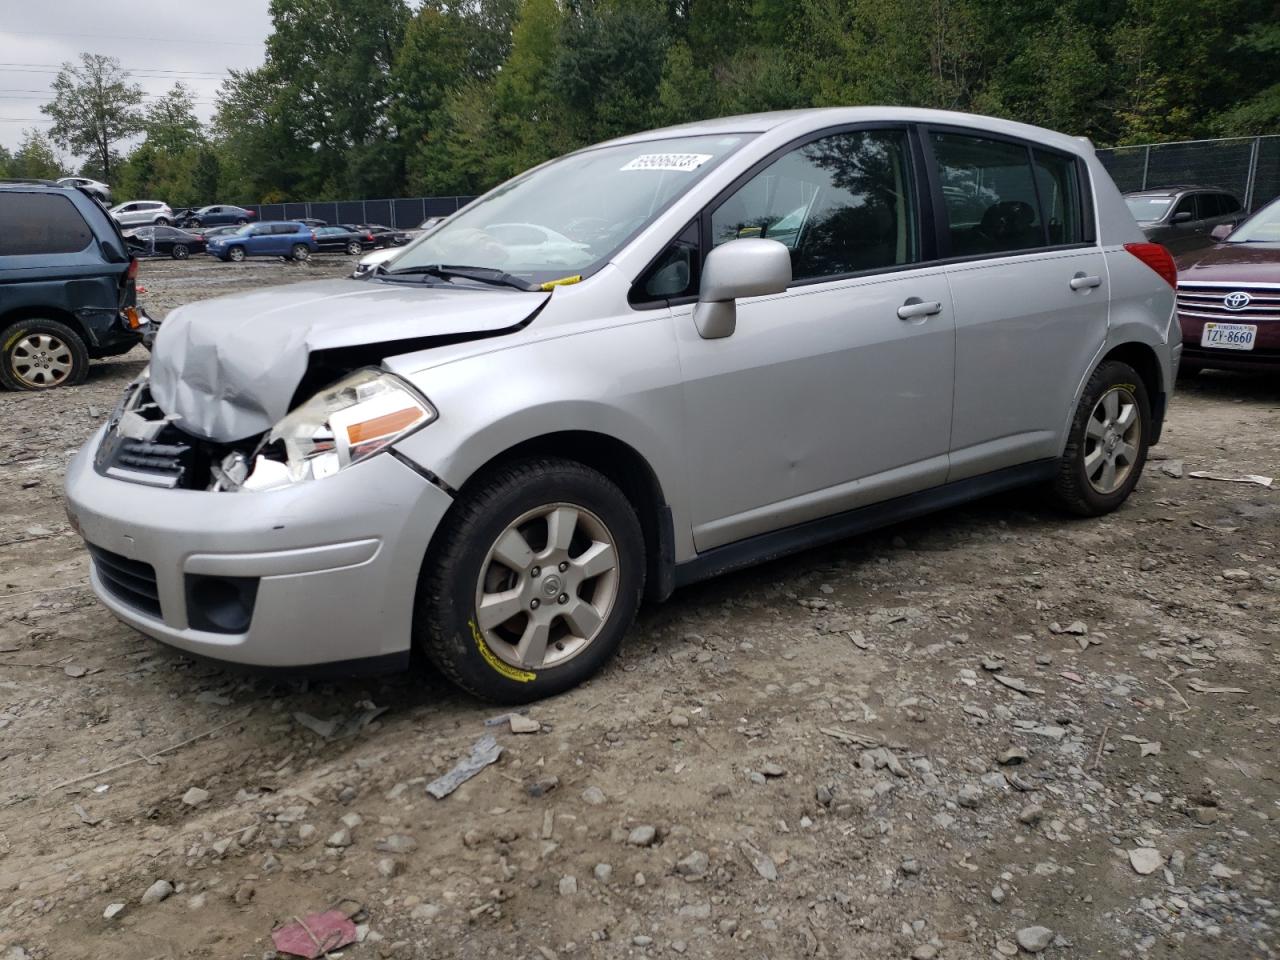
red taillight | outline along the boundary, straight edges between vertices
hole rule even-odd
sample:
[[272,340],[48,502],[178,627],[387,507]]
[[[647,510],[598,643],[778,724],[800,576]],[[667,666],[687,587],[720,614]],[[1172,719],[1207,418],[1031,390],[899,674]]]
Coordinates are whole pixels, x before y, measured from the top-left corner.
[[1157,243],[1142,242],[1124,244],[1125,249],[1144,263],[1159,275],[1172,287],[1176,289],[1177,281],[1177,269],[1173,258],[1165,247]]
[[139,261],[135,258],[131,258],[127,272],[127,279],[132,281],[136,279],[139,269]]
[[374,238],[372,234],[366,234],[365,239],[366,241],[373,242]]

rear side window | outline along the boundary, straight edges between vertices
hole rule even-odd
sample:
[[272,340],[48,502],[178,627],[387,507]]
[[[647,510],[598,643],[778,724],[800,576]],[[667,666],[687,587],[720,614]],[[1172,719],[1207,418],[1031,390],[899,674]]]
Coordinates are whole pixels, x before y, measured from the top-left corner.
[[830,135],[787,152],[728,197],[711,215],[711,238],[713,246],[741,237],[762,237],[782,242],[791,252],[793,279],[803,281],[909,264],[920,259],[907,134],[901,130],[870,130]]
[[1221,215],[1227,215],[1238,212],[1241,208],[1240,202],[1233,196],[1229,194],[1220,194],[1219,199],[1221,207]]
[[294,234],[299,232],[303,229],[296,224],[288,223],[274,225],[271,230],[272,233],[280,235],[287,234]]
[[1072,157],[1035,149],[1032,154],[1039,199],[1048,228],[1049,245],[1079,244],[1093,240],[1087,234],[1083,216],[1084,208],[1081,195],[1078,166]]
[[1046,245],[1046,234],[1041,218],[1029,151],[1026,146],[969,135],[935,132],[930,137],[938,168],[953,256],[962,257],[1030,249]]
[[93,233],[70,199],[54,194],[6,193],[0,203],[0,256],[12,256],[74,253],[84,250],[94,239]]

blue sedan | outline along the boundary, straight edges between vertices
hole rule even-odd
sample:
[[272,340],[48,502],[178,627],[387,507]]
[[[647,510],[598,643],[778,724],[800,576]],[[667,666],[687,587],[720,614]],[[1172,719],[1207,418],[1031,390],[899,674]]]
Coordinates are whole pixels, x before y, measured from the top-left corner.
[[233,224],[246,225],[256,219],[256,212],[239,207],[228,205],[212,205],[193,210],[184,220],[182,225],[190,227],[201,227]]

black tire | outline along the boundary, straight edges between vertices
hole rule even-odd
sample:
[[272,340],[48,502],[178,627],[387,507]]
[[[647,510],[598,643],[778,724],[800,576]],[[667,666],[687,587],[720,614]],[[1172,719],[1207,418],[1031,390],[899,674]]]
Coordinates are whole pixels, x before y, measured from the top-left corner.
[[304,244],[295,244],[291,249],[291,258],[295,261],[305,261],[309,259],[311,254],[309,248]]
[[[477,697],[503,704],[523,703],[564,692],[592,676],[614,655],[639,606],[645,575],[644,540],[635,510],[619,488],[602,474],[576,462],[554,459],[536,459],[503,467],[468,487],[451,510],[425,558],[419,579],[415,616],[415,641],[433,664],[457,685]],[[516,519],[540,506],[566,502],[591,512],[604,524],[617,549],[617,593],[598,633],[579,652],[563,662],[535,670],[516,668],[497,656],[476,625],[476,592],[490,548]]]
[[239,246],[233,246],[228,249],[226,258],[234,262],[241,262],[245,259],[246,255],[244,248]]
[[246,225],[249,221],[245,218],[241,217],[235,221],[237,225]]
[[[1113,511],[1127,498],[1139,479],[1146,461],[1153,424],[1149,397],[1144,383],[1133,368],[1119,361],[1106,361],[1097,368],[1085,386],[1072,421],[1067,443],[1053,485],[1053,493],[1060,504],[1070,512],[1083,516],[1098,516]],[[1087,433],[1095,409],[1106,394],[1113,391],[1132,397],[1137,410],[1139,432],[1135,442],[1136,455],[1123,481],[1113,490],[1103,493],[1091,482],[1086,464],[1090,443],[1096,445],[1102,441],[1090,440]]]
[[357,256],[361,254],[363,250],[362,245],[357,241],[350,241],[346,247],[346,252],[352,256]]
[[188,246],[182,243],[175,243],[171,251],[172,258],[176,260],[183,260],[188,258],[190,252]]
[[171,223],[168,218],[162,216],[156,218],[154,222],[154,226],[167,226]]
[[[89,358],[86,346],[80,335],[67,325],[55,320],[34,318],[13,322],[0,331],[0,384],[9,390],[38,391],[82,383],[87,375]],[[56,362],[66,363],[69,368],[65,376],[49,379],[49,373],[33,362],[31,367],[26,366],[29,349],[28,339],[34,337],[49,337]]]

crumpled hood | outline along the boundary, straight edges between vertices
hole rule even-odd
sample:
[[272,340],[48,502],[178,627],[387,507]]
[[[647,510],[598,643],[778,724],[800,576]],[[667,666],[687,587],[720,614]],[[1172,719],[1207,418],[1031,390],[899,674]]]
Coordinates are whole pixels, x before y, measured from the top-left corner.
[[538,310],[551,294],[459,286],[455,287],[338,279],[288,285],[192,303],[168,314],[156,337],[151,363],[151,395],[164,413],[177,416],[182,430],[222,443],[263,433],[285,415],[313,351],[422,338],[491,333],[518,326]]

